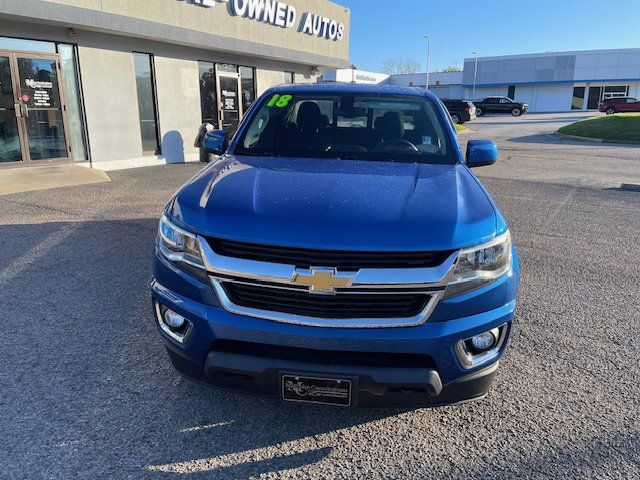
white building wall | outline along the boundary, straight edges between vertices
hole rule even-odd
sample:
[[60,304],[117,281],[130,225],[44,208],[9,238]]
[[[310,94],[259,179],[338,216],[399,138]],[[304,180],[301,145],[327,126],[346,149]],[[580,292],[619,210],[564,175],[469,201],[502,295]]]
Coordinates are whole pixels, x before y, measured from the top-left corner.
[[[563,84],[561,85],[539,85],[534,87],[534,98],[532,102],[528,102],[531,112],[554,112],[567,111],[571,110],[571,104],[573,92],[573,84]],[[516,87],[516,97],[518,92],[518,87]]]
[[194,126],[201,123],[198,63],[187,60],[156,56],[154,60],[155,66],[157,98],[162,157],[169,163],[177,163],[187,161],[196,161],[199,157],[198,152],[194,145]]
[[436,86],[430,87],[430,91],[435,94],[438,98],[457,99],[462,99],[464,95],[464,88],[460,85],[449,85],[447,86]]

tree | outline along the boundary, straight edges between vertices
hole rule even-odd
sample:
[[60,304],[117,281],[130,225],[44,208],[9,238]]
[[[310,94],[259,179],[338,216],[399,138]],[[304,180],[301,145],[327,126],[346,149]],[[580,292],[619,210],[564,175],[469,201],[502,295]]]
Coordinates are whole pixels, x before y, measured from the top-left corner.
[[459,66],[455,65],[451,65],[441,70],[441,72],[461,72],[462,70]]
[[419,72],[421,66],[420,62],[412,58],[394,57],[385,59],[382,64],[382,68],[383,72],[390,75],[397,74],[413,74]]

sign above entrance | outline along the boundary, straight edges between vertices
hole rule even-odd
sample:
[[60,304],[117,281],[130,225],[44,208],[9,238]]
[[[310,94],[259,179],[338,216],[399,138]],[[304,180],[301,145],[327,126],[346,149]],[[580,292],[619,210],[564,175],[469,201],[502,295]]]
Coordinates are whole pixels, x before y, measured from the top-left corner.
[[237,16],[269,24],[283,28],[291,28],[298,25],[297,32],[330,40],[339,41],[344,37],[345,27],[344,23],[310,12],[304,12],[298,23],[298,13],[296,7],[278,0],[180,0],[195,5],[206,7],[213,7],[218,3],[227,3],[229,12],[232,16]]

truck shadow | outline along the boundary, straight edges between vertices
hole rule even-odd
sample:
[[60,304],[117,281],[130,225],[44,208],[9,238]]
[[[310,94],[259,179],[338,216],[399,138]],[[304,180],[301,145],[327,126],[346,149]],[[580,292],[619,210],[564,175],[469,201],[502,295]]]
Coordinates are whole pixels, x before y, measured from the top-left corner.
[[193,476],[242,478],[316,463],[331,453],[331,447],[317,442],[320,435],[399,414],[394,410],[354,410],[283,404],[277,401],[210,389],[184,380],[172,368],[153,320],[149,291],[157,218],[129,220],[64,222],[0,225],[0,306],[6,331],[0,373],[3,413],[3,430],[19,429],[9,448],[16,473],[24,465],[45,465],[53,476],[97,477],[118,470],[124,476],[151,477],[189,473]]

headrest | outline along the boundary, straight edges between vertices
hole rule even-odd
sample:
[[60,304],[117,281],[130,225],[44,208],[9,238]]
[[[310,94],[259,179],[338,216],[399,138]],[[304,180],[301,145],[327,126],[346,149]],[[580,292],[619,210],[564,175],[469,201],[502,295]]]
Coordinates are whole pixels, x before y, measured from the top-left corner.
[[376,121],[375,127],[379,130],[382,137],[385,141],[396,140],[401,139],[404,134],[404,126],[399,114],[396,112],[387,112]]
[[310,101],[305,101],[300,104],[298,111],[296,124],[303,133],[315,133],[322,125],[322,116],[321,111],[317,103]]

